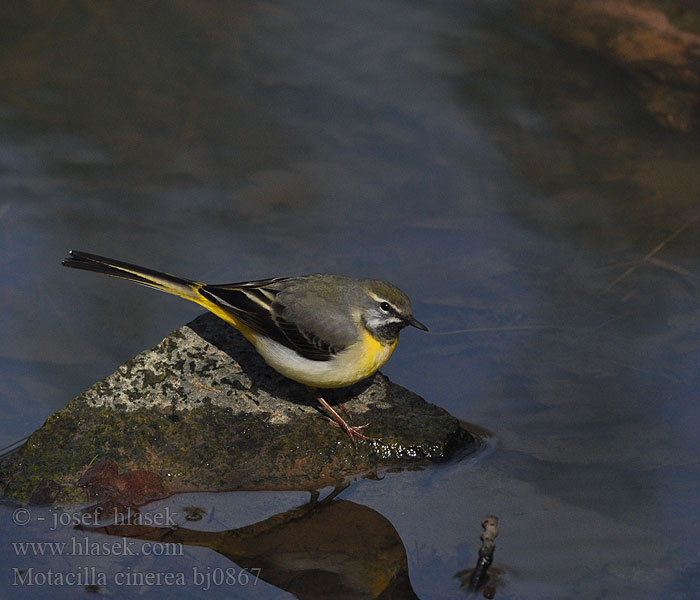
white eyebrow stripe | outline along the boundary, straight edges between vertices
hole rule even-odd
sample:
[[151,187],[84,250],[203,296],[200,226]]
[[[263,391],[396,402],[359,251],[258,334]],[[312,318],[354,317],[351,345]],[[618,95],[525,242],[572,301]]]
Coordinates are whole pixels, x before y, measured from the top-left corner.
[[367,291],[367,294],[373,299],[378,302],[382,302],[387,300],[385,299],[380,297],[370,291]]
[[395,312],[400,315],[400,312],[396,306],[391,302],[385,298],[378,296],[370,291],[367,291],[367,294],[374,300],[379,303],[383,302],[387,302],[393,310]]

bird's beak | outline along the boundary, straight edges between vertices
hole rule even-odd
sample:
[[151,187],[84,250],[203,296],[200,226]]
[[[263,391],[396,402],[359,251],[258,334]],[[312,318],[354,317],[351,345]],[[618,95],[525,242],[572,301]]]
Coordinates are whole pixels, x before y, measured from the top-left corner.
[[411,316],[404,319],[407,325],[410,325],[419,329],[427,332],[428,328],[423,324],[416,319],[411,314]]

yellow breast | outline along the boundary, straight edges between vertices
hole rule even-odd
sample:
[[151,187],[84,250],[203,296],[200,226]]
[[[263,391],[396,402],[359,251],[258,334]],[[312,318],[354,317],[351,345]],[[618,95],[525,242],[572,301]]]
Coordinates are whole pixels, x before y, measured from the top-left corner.
[[397,341],[388,346],[383,345],[368,334],[363,333],[360,341],[342,351],[327,361],[310,360],[301,356],[292,350],[268,338],[253,335],[249,338],[266,362],[283,375],[305,385],[320,388],[335,388],[348,386],[369,377],[387,362],[396,346]]
[[363,349],[357,359],[357,372],[361,375],[358,380],[368,377],[382,367],[389,359],[393,353],[398,343],[398,337],[394,342],[389,345],[385,345],[376,339],[367,331],[363,331],[362,336],[362,341],[357,345]]
[[271,339],[261,335],[240,322],[235,317],[204,297],[198,302],[235,327],[254,345],[258,352],[270,366],[286,377],[308,386],[322,388],[333,388],[349,386],[372,375],[388,361],[397,345],[398,339],[386,346],[376,339],[363,328],[359,341],[339,353],[327,361],[310,360],[301,356],[289,348]]

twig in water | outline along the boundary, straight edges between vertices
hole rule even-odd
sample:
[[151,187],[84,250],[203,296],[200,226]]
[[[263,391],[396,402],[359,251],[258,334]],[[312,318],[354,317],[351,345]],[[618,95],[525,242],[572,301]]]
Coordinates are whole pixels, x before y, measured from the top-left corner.
[[469,589],[473,591],[479,590],[489,579],[488,570],[492,563],[495,549],[495,539],[498,534],[498,517],[492,515],[487,517],[482,523],[484,531],[480,537],[482,544],[480,548],[476,565],[469,580]]
[[669,243],[697,221],[700,217],[700,213],[698,213],[680,227],[674,231],[637,261],[633,261],[631,265],[620,275],[603,289],[599,294],[603,294],[608,292],[619,283],[625,279],[635,271],[642,264],[649,261]]

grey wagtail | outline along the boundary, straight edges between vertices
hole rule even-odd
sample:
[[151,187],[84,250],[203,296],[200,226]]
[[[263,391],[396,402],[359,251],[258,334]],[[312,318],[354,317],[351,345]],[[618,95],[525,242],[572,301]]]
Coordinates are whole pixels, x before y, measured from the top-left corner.
[[204,284],[120,261],[73,250],[62,265],[110,275],[173,294],[202,305],[241,332],[270,366],[283,375],[306,386],[328,413],[330,423],[345,430],[355,447],[355,438],[378,441],[361,433],[368,425],[351,426],[321,396],[317,388],[337,388],[351,385],[372,375],[387,362],[397,345],[400,331],[409,325],[425,331],[429,330],[413,316],[411,304],[407,295],[391,283],[369,279],[357,279],[333,274],[321,274],[216,285]]

